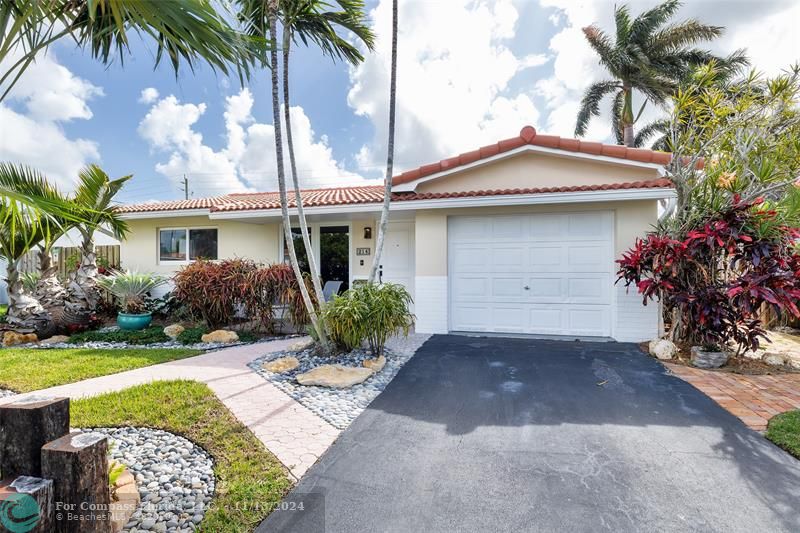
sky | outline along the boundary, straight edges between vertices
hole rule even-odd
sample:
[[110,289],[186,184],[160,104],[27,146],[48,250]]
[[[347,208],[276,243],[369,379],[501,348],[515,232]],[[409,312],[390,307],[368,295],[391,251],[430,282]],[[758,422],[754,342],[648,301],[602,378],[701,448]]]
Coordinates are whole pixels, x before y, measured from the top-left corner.
[[[154,69],[154,49],[137,42],[123,64],[102,65],[66,41],[38,58],[0,107],[0,160],[23,163],[36,167],[67,192],[72,188],[80,167],[96,162],[113,177],[134,175],[118,198],[127,203],[184,198],[183,177],[188,178],[190,197],[214,196],[234,192],[277,190],[269,72],[258,72],[245,86],[204,66],[175,74],[167,64]],[[587,86],[606,77],[580,30],[591,23],[612,30],[614,1],[560,0],[399,0],[398,92],[395,167],[398,172],[517,135],[522,126],[532,124],[538,132],[572,137],[580,99]],[[375,51],[356,67],[330,61],[314,49],[297,48],[292,56],[291,113],[301,186],[307,188],[381,183],[385,166],[388,117],[391,0],[368,1],[369,18],[378,38]],[[724,36],[706,47],[721,55],[746,47],[754,68],[772,75],[800,60],[800,0],[687,0],[675,20],[692,17],[727,28]],[[612,142],[607,104],[601,117],[592,121],[586,139]],[[634,14],[655,5],[655,1],[628,1]],[[648,106],[642,121],[663,112]]]

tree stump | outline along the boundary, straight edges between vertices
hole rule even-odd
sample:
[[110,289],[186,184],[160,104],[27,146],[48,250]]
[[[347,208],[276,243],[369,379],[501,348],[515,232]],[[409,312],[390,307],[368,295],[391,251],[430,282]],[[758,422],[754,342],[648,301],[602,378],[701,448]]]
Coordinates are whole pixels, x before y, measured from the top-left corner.
[[7,531],[24,531],[32,533],[50,533],[53,529],[53,480],[27,476],[21,476],[0,481],[0,522]]
[[0,406],[0,473],[5,478],[15,478],[19,476],[28,476],[41,477],[41,449],[46,443],[66,435],[69,431],[69,398],[59,398],[31,397]]
[[111,531],[109,478],[107,453],[108,449],[107,438],[100,433],[86,433],[74,432],[47,444],[41,450],[42,471],[44,476],[54,480],[55,496],[55,531],[59,533],[107,533]]

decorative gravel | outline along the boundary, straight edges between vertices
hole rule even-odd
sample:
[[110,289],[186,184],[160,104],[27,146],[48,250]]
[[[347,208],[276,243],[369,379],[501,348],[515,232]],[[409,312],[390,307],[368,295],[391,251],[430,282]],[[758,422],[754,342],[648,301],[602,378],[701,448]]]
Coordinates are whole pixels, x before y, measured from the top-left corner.
[[253,342],[217,343],[206,343],[184,344],[178,341],[170,341],[143,345],[131,344],[123,342],[106,342],[100,341],[80,343],[63,343],[41,344],[35,343],[14,345],[13,348],[25,348],[48,349],[61,348],[74,349],[79,348],[102,349],[191,349],[208,351],[248,344],[255,344],[293,337],[297,335],[283,336],[265,337]]
[[[405,338],[397,337],[390,339],[385,350],[386,364],[382,370],[361,383],[345,389],[300,385],[296,380],[297,375],[308,371],[315,367],[327,364],[337,364],[345,366],[361,367],[364,360],[373,358],[369,352],[359,349],[347,354],[328,357],[313,355],[311,349],[298,352],[277,352],[268,354],[249,363],[250,368],[284,392],[338,429],[345,429],[391,381],[400,369],[429,337],[429,335],[413,334]],[[268,372],[262,368],[263,363],[289,355],[296,357],[300,363],[299,367],[291,371],[279,374]]]
[[206,451],[184,438],[162,430],[132,427],[118,428],[96,428],[81,430],[88,432],[98,432],[110,437],[110,458],[124,464],[134,477],[142,502],[122,531],[193,532],[202,521],[206,510],[211,501],[215,486],[212,459]]
[[3,398],[12,396],[16,394],[17,393],[11,390],[5,389],[0,388],[0,398]]

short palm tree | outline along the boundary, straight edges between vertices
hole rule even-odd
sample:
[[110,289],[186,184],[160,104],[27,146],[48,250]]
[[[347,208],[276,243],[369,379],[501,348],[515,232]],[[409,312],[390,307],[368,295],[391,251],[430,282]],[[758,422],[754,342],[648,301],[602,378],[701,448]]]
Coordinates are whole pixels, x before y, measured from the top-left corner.
[[14,326],[33,329],[42,334],[52,329],[52,321],[48,312],[33,295],[25,291],[19,269],[19,263],[23,256],[39,243],[53,238],[54,234],[62,231],[62,221],[74,222],[81,216],[68,200],[37,171],[26,166],[0,162],[0,254],[7,262],[7,279],[9,299],[7,321]]
[[82,220],[75,226],[81,235],[80,251],[81,255],[80,265],[69,281],[67,288],[67,300],[65,304],[65,318],[69,323],[77,324],[86,323],[90,314],[94,312],[100,297],[97,284],[98,272],[94,241],[94,234],[98,231],[109,231],[117,238],[122,238],[127,232],[127,223],[115,212],[114,198],[131,176],[126,176],[113,180],[97,165],[90,165],[79,172],[79,184],[71,199],[77,207],[83,211]]
[[[717,38],[724,32],[722,27],[703,24],[693,19],[673,24],[668,24],[681,5],[680,0],[668,0],[632,19],[627,5],[615,8],[616,33],[614,39],[596,26],[592,25],[582,29],[591,47],[597,52],[600,62],[613,78],[593,83],[585,92],[578,115],[575,131],[576,137],[585,135],[591,118],[600,114],[600,104],[605,97],[612,96],[612,126],[618,143],[633,147],[636,141],[634,126],[648,102],[657,105],[665,104],[681,82],[697,66],[713,61],[734,69],[748,63],[742,52],[737,52],[724,59],[694,47],[697,43]],[[634,91],[641,93],[644,99],[637,112],[633,100]]]
[[121,63],[130,52],[129,37],[133,32],[157,44],[156,64],[166,57],[177,73],[179,66],[185,62],[192,70],[197,63],[204,62],[227,75],[235,70],[241,78],[249,76],[250,69],[264,43],[263,39],[253,39],[239,33],[228,23],[226,14],[216,9],[226,4],[203,0],[4,0],[0,4],[0,62],[7,60],[8,67],[0,72],[0,102],[5,97],[28,66],[55,41],[70,39],[106,65],[118,59]]
[[39,265],[39,276],[35,283],[34,295],[41,305],[50,315],[57,325],[61,323],[63,318],[64,301],[67,294],[66,289],[58,277],[58,264],[53,262],[53,248],[57,240],[76,224],[61,217],[51,217],[48,221],[48,228],[43,234],[43,238],[35,247]]

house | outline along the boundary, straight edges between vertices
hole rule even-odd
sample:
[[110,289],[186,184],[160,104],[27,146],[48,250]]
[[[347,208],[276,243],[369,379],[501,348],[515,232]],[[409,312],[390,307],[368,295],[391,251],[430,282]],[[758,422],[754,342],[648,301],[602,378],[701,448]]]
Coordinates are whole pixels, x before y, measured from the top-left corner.
[[[615,283],[616,259],[658,221],[659,204],[675,196],[663,171],[671,156],[666,153],[536,134],[534,127],[525,126],[519,136],[394,176],[390,227],[386,239],[380,279],[405,285],[414,297],[418,332],[486,332],[612,338],[621,341],[641,341],[655,337],[660,326],[657,305],[643,306],[641,296]],[[270,192],[123,206],[121,210],[132,231],[121,247],[122,267],[170,274],[195,257],[222,258],[245,257],[264,262],[284,261],[285,253],[278,193]],[[301,191],[323,280],[339,280],[348,285],[367,276],[371,263],[383,195],[383,185]]]

